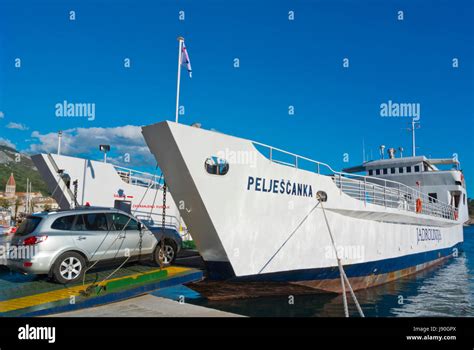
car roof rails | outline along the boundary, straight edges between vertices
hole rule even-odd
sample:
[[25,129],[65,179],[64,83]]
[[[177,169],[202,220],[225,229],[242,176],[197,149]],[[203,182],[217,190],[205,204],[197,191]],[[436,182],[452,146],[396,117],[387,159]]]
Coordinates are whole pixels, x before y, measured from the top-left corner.
[[112,207],[108,207],[94,206],[80,205],[82,206],[77,206],[70,210],[119,210],[119,209]]

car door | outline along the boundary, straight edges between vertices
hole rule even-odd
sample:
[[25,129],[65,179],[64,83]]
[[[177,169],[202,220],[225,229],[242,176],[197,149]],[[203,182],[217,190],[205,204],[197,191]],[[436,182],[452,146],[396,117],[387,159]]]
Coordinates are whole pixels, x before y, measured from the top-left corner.
[[74,240],[77,246],[88,254],[89,260],[94,261],[99,260],[103,261],[105,260],[114,259],[117,253],[121,240],[116,238],[114,234],[109,229],[106,216],[104,213],[97,212],[97,213],[78,214],[73,227],[73,231],[75,235]]
[[153,235],[149,231],[144,229],[140,230],[139,224],[136,219],[121,213],[109,213],[109,220],[111,223],[111,227],[114,231],[124,236],[124,243],[121,249],[121,254],[134,257],[139,255],[143,256],[144,255],[151,254],[154,246],[153,243]]

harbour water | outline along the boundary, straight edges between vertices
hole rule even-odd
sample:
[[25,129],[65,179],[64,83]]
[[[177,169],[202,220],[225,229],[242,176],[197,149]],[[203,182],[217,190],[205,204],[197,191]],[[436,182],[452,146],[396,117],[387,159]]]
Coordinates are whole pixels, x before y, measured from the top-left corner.
[[[463,251],[455,258],[444,264],[405,278],[380,286],[356,292],[357,297],[367,317],[459,317],[474,316],[474,225],[464,228],[464,240]],[[195,300],[194,303],[221,310],[249,316],[272,317],[316,317],[321,316],[336,317],[344,315],[342,300],[341,296],[325,295],[309,295],[304,296],[291,296],[268,298],[258,298],[228,301],[217,301]],[[351,316],[358,317],[355,307],[349,297]]]

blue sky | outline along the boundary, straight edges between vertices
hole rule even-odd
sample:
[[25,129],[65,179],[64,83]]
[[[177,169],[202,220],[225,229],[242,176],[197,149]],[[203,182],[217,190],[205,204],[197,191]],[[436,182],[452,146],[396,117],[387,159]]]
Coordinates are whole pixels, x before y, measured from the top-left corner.
[[[12,143],[20,150],[34,152],[55,150],[55,131],[65,130],[64,151],[71,154],[99,158],[98,143],[111,142],[113,151],[110,158],[119,161],[124,152],[131,152],[133,167],[152,169],[151,160],[140,136],[138,126],[174,118],[177,58],[177,36],[184,35],[193,68],[193,78],[189,79],[183,70],[181,102],[185,107],[185,114],[180,120],[184,123],[200,122],[204,127],[263,142],[329,163],[336,169],[362,162],[362,140],[365,140],[366,154],[378,158],[378,146],[404,147],[407,156],[411,148],[411,138],[407,129],[410,118],[384,118],[380,116],[380,104],[389,100],[402,103],[419,103],[421,107],[421,129],[417,132],[418,153],[434,157],[449,157],[458,153],[470,189],[474,183],[473,141],[474,81],[474,5],[472,1],[328,1],[299,1],[295,0],[264,2],[246,1],[146,1],[118,0],[42,1],[1,0],[0,8],[0,142]],[[97,116],[93,122],[83,118],[59,118],[55,116],[55,104],[65,101],[95,103]],[[131,68],[124,68],[124,58],[131,58]],[[459,68],[452,68],[453,57],[459,59]],[[68,20],[71,9],[77,14],[74,21]],[[397,20],[398,11],[404,11],[404,21]],[[179,11],[185,11],[185,21],[179,21]],[[294,11],[294,21],[288,21],[288,11]],[[15,68],[15,58],[21,58],[21,68]],[[343,58],[349,58],[349,68],[343,68]],[[240,67],[234,68],[234,58],[240,59]],[[294,106],[295,115],[288,114],[289,106]],[[346,152],[349,156],[349,164],[342,161]]]

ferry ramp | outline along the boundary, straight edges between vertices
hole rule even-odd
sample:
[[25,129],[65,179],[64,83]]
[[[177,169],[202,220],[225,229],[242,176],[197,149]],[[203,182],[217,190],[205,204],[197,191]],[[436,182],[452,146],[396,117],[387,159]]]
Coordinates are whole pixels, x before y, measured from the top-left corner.
[[86,274],[85,281],[68,285],[63,285],[51,282],[46,277],[26,275],[10,271],[6,266],[0,266],[0,316],[39,316],[72,311],[119,301],[154,291],[163,288],[200,280],[204,277],[202,271],[197,269],[179,266],[172,266],[161,269],[154,266],[134,263],[125,266],[120,269],[108,280],[101,282],[114,271],[115,267],[99,269]]

